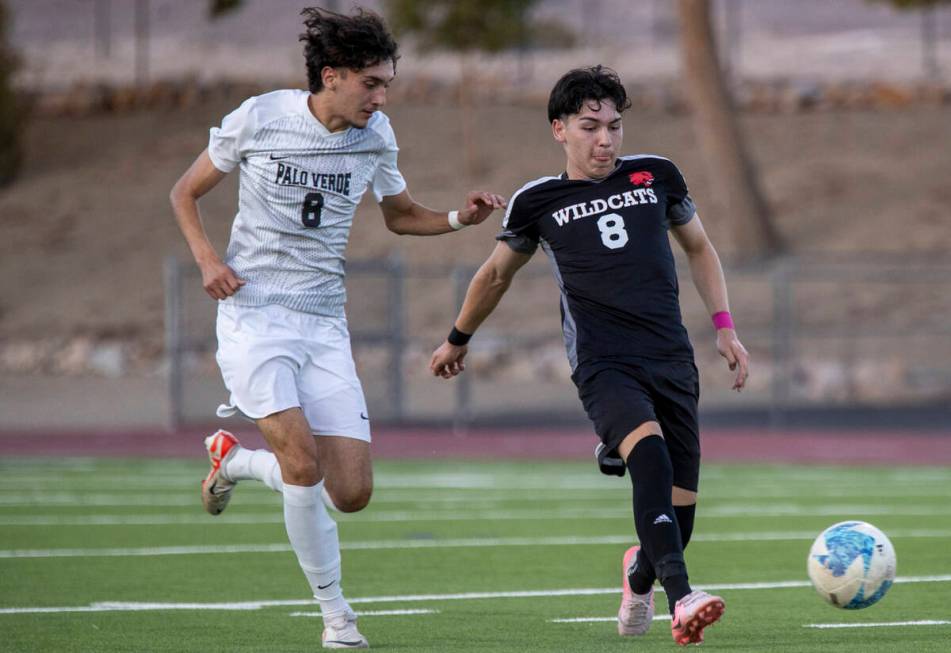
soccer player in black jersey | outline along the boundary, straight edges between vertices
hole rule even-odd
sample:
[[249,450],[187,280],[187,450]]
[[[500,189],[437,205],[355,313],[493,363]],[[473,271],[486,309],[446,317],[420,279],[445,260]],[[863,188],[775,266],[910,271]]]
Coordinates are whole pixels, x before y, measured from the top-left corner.
[[564,146],[566,172],[527,183],[511,198],[496,248],[474,277],[448,339],[434,353],[430,365],[434,375],[450,378],[463,371],[468,339],[495,308],[516,274],[540,245],[549,258],[561,293],[562,326],[573,380],[599,438],[598,459],[604,473],[631,474],[635,526],[640,544],[627,550],[622,561],[623,594],[617,627],[622,635],[646,634],[653,617],[653,583],[659,578],[668,599],[674,640],[681,645],[703,641],[703,629],[722,617],[724,600],[690,587],[683,552],[692,532],[698,488],[700,452],[697,415],[699,388],[693,353],[680,313],[678,284],[668,231],[687,254],[693,281],[714,321],[717,349],[735,372],[733,388],[739,391],[747,381],[749,358],[733,327],[723,272],[717,253],[706,235],[680,171],[670,160],[654,155],[619,156],[623,133],[621,115],[631,104],[615,72],[598,66],[570,71],[557,82],[550,95],[548,113],[555,140]]

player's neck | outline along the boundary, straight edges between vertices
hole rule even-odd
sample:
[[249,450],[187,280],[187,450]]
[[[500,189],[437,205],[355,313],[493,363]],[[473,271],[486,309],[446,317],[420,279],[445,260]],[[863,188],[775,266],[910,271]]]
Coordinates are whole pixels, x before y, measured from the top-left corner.
[[311,93],[308,98],[307,104],[312,115],[331,133],[345,130],[352,125],[335,111],[327,95],[319,93],[315,94]]

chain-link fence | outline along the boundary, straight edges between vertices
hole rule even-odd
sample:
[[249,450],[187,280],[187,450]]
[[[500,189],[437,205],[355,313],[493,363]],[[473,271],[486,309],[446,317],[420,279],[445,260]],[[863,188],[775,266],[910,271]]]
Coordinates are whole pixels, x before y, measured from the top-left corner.
[[[951,295],[951,262],[887,260],[869,256],[791,258],[760,265],[726,265],[731,304],[741,338],[752,354],[753,372],[748,389],[739,394],[730,391],[732,375],[717,354],[708,315],[690,281],[687,266],[681,261],[681,303],[701,374],[701,409],[708,418],[782,426],[810,414],[818,416],[866,414],[869,423],[890,412],[904,423],[921,415],[951,423]],[[407,267],[396,259],[347,263],[348,315],[355,359],[374,420],[387,423],[528,424],[581,423],[584,418],[569,372],[560,330],[558,291],[545,264],[537,261],[522,269],[501,304],[471,342],[467,371],[451,382],[431,377],[427,367],[431,352],[445,337],[475,268],[467,267]],[[175,424],[209,422],[225,394],[214,359],[214,305],[204,294],[194,267],[169,260],[166,271],[168,293],[169,423]]]
[[[245,0],[241,8],[216,19],[209,18],[210,0],[9,0],[13,16],[11,39],[22,55],[21,84],[30,88],[56,88],[78,83],[138,83],[174,79],[303,80],[303,62],[297,37],[301,30],[299,12],[302,5],[317,4],[345,11],[358,4],[387,14],[387,0],[339,0],[311,3],[294,0]],[[735,80],[750,78],[833,80],[869,78],[895,80],[935,79],[951,75],[951,10],[948,6],[901,12],[888,3],[865,0],[713,0],[712,7],[724,67]],[[530,87],[534,79],[543,91],[567,68],[598,61],[615,67],[629,83],[677,75],[679,63],[677,6],[672,0],[539,0],[528,19],[551,28],[538,30],[540,41],[513,52],[482,59],[477,72],[486,79],[504,78]],[[454,57],[433,53],[416,56],[408,39],[403,48],[409,55],[400,62],[401,78],[418,76],[455,80],[459,69]]]

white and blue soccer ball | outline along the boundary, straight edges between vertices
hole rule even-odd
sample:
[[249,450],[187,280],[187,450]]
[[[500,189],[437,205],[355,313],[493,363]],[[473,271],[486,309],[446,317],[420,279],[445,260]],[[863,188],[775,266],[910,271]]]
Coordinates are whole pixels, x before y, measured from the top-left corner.
[[893,583],[896,572],[896,555],[891,542],[880,530],[868,523],[859,521],[847,521],[832,525],[817,537],[810,550],[807,563],[808,574],[815,589],[826,601],[841,609],[859,609],[868,607],[881,600]]

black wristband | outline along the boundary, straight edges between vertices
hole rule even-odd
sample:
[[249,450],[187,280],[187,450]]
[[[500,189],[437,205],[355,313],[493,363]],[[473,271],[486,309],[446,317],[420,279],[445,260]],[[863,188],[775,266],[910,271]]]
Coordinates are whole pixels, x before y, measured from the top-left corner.
[[473,334],[467,334],[458,330],[454,325],[447,339],[449,343],[455,346],[463,346],[467,344],[471,338]]

